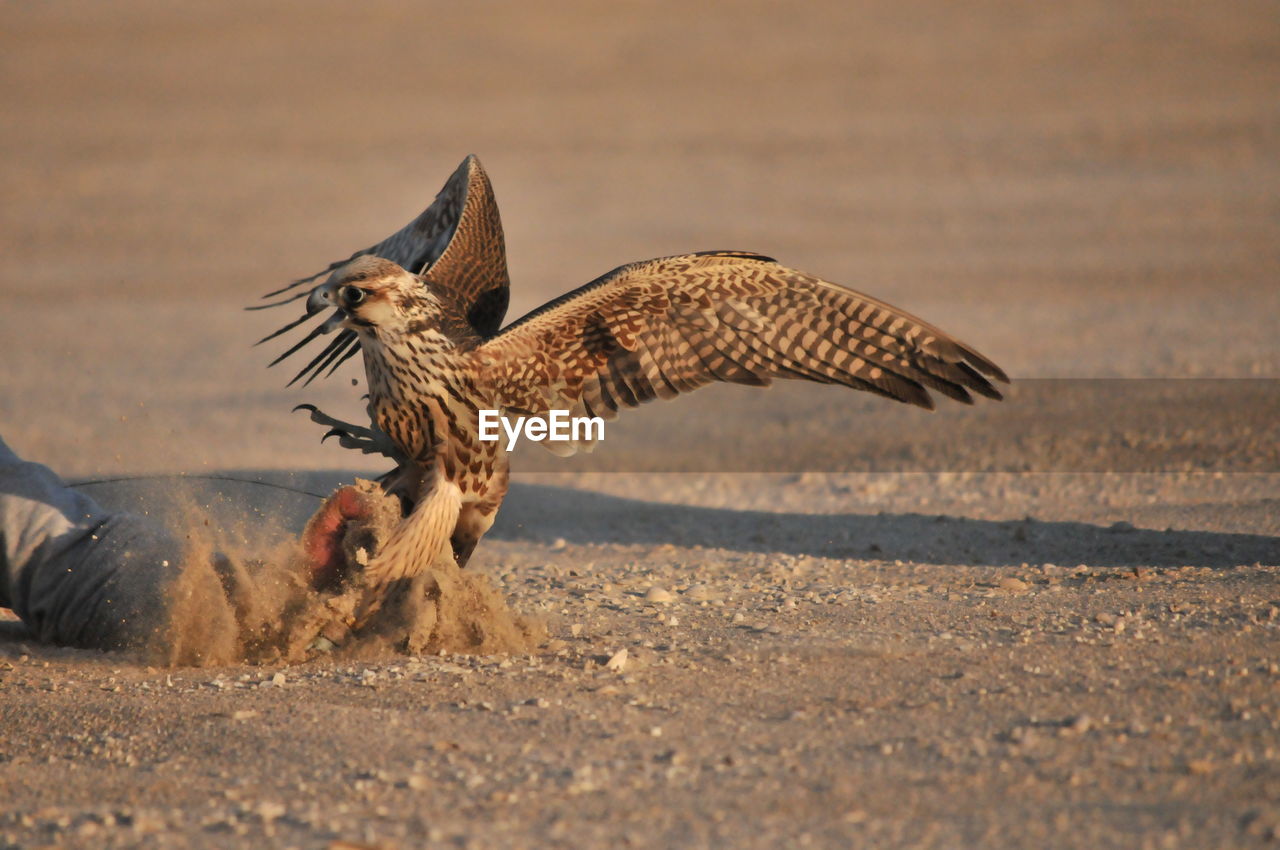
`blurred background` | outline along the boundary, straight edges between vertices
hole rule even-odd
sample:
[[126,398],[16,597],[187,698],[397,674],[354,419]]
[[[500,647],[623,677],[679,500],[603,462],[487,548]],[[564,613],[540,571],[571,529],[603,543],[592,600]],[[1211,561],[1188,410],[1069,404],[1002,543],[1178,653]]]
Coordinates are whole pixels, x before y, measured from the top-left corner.
[[303,400],[358,417],[358,359],[320,387],[284,389],[292,373],[263,367],[284,345],[250,346],[290,316],[242,311],[261,294],[391,234],[425,206],[464,155],[476,152],[490,174],[504,219],[513,283],[511,318],[626,261],[707,248],[751,249],[897,304],[968,340],[1018,377],[1280,377],[1275,325],[1280,303],[1280,21],[1274,2],[902,2],[726,3],[302,2],[187,4],[126,0],[122,2],[9,2],[0,7],[0,433],[16,449],[71,475],[237,468],[346,468],[356,463],[289,408]]

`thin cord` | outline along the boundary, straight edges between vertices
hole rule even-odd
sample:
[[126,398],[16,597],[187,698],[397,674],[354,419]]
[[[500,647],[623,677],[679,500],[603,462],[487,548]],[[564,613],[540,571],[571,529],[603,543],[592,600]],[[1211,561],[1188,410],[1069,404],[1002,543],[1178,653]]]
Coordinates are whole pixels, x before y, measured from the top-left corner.
[[124,476],[112,478],[90,479],[69,483],[71,487],[81,487],[122,482],[169,479],[198,479],[227,481],[262,486],[281,490],[311,497],[316,499],[323,500],[325,496],[302,489],[275,483],[221,475],[156,474],[152,475]]

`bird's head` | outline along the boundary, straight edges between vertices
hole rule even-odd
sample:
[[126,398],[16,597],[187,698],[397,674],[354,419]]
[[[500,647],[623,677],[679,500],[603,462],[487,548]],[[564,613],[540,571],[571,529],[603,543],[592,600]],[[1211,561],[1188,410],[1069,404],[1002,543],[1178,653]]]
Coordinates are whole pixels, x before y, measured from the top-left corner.
[[389,260],[367,255],[355,259],[334,271],[327,282],[313,291],[308,302],[309,310],[314,313],[327,306],[336,307],[335,313],[324,323],[325,332],[341,327],[372,335],[392,336],[408,332],[418,332],[438,323],[439,305],[435,297],[421,279]]

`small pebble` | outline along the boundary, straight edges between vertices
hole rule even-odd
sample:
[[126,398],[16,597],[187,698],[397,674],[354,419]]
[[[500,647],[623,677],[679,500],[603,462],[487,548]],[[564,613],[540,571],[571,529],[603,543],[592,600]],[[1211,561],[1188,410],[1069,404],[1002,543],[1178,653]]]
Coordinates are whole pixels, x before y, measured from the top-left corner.
[[713,595],[709,587],[703,584],[698,584],[690,587],[685,591],[684,595],[689,599],[693,601],[706,601],[711,599]]
[[671,592],[660,586],[655,586],[649,588],[644,597],[647,602],[659,604],[665,604],[673,601],[674,597]]
[[256,808],[256,812],[263,822],[271,822],[283,816],[287,810],[283,804],[271,801],[265,801],[258,804]]
[[1065,728],[1077,734],[1085,734],[1093,725],[1093,719],[1086,714],[1082,714],[1071,718],[1065,723]]
[[612,655],[606,664],[607,669],[615,671],[620,671],[624,670],[627,664],[629,654],[627,648],[624,647]]

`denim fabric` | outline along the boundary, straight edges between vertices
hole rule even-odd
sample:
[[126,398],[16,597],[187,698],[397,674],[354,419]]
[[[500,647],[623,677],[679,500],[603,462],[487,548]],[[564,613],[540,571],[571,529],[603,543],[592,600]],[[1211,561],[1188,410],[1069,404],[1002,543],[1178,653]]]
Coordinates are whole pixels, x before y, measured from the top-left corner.
[[107,649],[144,647],[167,625],[167,594],[181,568],[182,543],[150,521],[136,515],[107,512],[89,497],[70,488],[46,466],[21,460],[0,439],[0,607],[12,608],[38,640],[67,645]]

